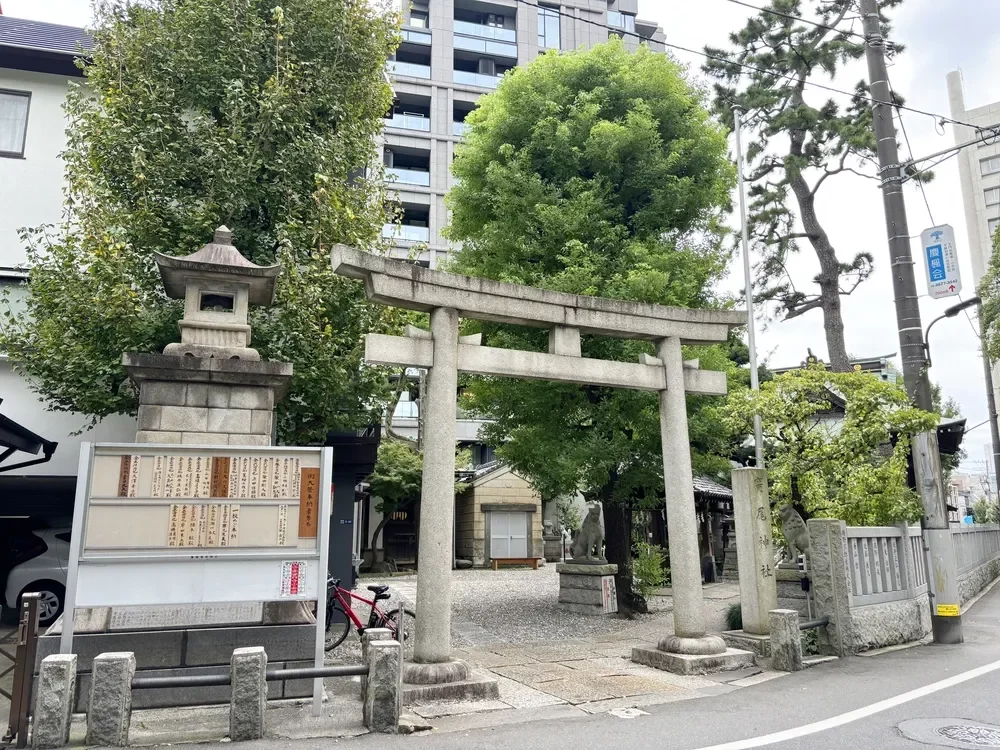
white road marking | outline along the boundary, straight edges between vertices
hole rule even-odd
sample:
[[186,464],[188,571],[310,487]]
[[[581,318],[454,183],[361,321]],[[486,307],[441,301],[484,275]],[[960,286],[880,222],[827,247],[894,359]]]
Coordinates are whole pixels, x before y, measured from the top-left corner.
[[822,732],[838,727],[952,687],[1000,669],[1000,660],[931,684],[834,717],[798,727],[753,738],[700,748],[697,750],[742,750],[775,744]]

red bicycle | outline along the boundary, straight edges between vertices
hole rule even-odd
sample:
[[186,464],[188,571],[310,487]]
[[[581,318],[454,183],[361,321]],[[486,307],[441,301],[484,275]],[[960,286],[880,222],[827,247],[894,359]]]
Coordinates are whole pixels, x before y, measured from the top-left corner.
[[[399,610],[385,611],[376,603],[390,599],[387,585],[372,585],[367,587],[374,595],[373,599],[368,599],[340,586],[340,579],[329,578],[327,582],[326,627],[325,651],[331,651],[341,644],[346,638],[353,624],[359,636],[368,628],[386,628],[391,631],[393,639],[402,642],[404,655],[410,655],[415,635],[415,626],[416,614],[410,609],[403,609],[403,623],[398,622]],[[369,618],[366,625],[354,611],[353,600],[357,600],[370,606]]]

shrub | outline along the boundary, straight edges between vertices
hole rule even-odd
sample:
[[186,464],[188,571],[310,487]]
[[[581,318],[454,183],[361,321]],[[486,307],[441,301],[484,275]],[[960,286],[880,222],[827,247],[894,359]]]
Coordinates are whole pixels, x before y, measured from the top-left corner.
[[661,548],[647,543],[638,543],[638,554],[632,565],[633,580],[635,588],[644,599],[648,600],[656,589],[665,585],[669,579],[669,570],[665,566],[666,555]]
[[742,630],[743,626],[742,619],[742,612],[740,604],[731,604],[727,611],[726,616],[727,629],[732,630]]

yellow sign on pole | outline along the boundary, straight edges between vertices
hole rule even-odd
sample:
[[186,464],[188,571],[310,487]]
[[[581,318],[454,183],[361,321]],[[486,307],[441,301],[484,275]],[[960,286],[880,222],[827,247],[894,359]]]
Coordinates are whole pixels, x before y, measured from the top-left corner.
[[938,616],[947,617],[956,617],[960,616],[960,607],[956,604],[938,604],[936,607],[936,612]]

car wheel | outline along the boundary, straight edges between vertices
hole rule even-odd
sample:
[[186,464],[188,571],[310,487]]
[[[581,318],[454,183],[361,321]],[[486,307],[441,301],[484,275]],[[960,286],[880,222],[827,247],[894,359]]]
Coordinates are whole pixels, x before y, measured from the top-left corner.
[[44,626],[51,625],[63,611],[65,599],[65,589],[62,585],[52,581],[42,581],[31,584],[22,591],[18,599],[19,606],[24,593],[39,593],[39,625]]

